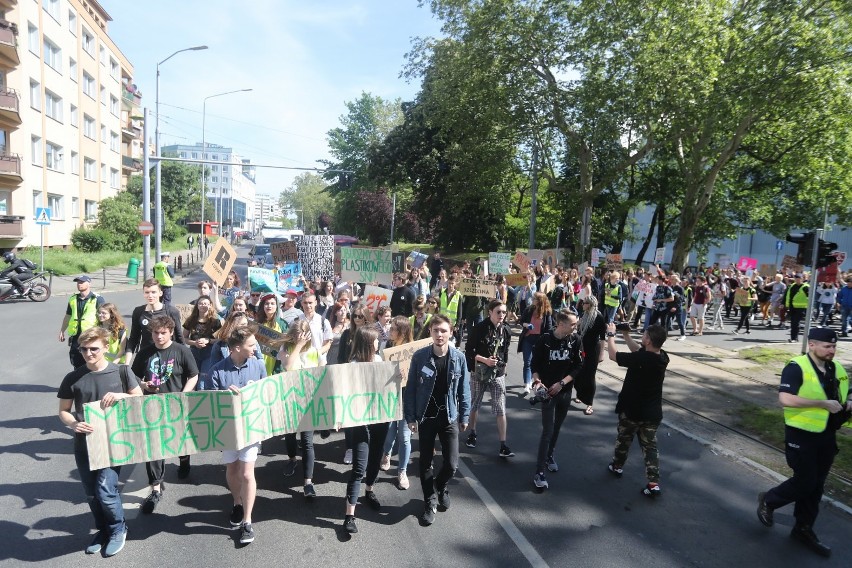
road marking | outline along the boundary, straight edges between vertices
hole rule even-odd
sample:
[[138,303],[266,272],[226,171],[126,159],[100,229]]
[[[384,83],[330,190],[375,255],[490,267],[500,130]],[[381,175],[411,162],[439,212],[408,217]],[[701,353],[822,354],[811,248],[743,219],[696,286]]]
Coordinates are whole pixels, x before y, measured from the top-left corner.
[[458,468],[468,483],[492,515],[526,558],[533,568],[549,568],[548,565],[496,501],[467,466],[460,458]]

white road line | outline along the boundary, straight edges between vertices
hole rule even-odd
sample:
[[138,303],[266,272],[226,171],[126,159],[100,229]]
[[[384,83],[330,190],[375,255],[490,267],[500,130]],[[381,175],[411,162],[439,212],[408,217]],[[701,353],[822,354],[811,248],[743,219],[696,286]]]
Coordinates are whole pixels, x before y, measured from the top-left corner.
[[496,501],[460,457],[458,468],[468,483],[492,515],[526,558],[533,568],[549,568],[548,565]]

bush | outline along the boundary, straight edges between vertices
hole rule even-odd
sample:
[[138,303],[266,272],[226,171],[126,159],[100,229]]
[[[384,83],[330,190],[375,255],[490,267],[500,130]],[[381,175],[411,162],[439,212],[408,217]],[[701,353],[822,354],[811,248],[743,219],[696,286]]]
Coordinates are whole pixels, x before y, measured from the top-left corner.
[[113,248],[115,243],[111,233],[107,230],[95,228],[93,229],[88,229],[83,226],[72,231],[71,240],[74,247],[82,252],[93,253]]
[[166,218],[163,228],[162,239],[164,241],[177,241],[183,239],[187,232],[185,227],[177,224],[170,219]]

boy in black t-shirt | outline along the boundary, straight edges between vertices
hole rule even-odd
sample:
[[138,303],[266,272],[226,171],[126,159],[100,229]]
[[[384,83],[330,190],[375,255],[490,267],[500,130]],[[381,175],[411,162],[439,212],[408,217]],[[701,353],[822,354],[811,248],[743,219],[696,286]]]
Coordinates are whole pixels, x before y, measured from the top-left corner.
[[68,374],[63,380],[58,391],[60,420],[75,432],[74,441],[74,453],[80,477],[85,489],[89,506],[94,517],[97,531],[85,552],[90,555],[100,552],[105,545],[104,556],[113,556],[123,548],[126,537],[126,524],[118,484],[120,466],[90,471],[86,436],[94,431],[93,426],[84,421],[84,404],[100,401],[102,409],[114,405],[118,400],[130,396],[140,396],[142,392],[134,377],[129,376],[123,381],[119,368],[105,359],[110,338],[109,331],[100,327],[93,327],[81,333],[78,341],[85,364]]
[[[175,322],[167,314],[153,317],[148,327],[154,344],[142,349],[133,360],[132,368],[133,374],[139,378],[145,395],[193,391],[198,378],[198,368],[190,349],[185,345],[173,342],[172,338],[175,330]],[[152,491],[143,504],[142,512],[146,514],[152,513],[161,499],[164,486],[163,481],[165,460],[157,460],[145,463]],[[189,474],[189,456],[180,456],[179,477],[184,478]]]
[[630,446],[636,434],[645,459],[647,483],[642,492],[646,496],[655,497],[660,495],[659,476],[659,461],[656,439],[656,432],[662,419],[662,388],[666,369],[669,362],[668,355],[661,349],[668,334],[663,326],[651,325],[642,336],[641,345],[632,339],[628,330],[622,332],[631,353],[618,353],[614,341],[615,325],[610,323],[607,327],[607,347],[610,359],[628,368],[615,410],[619,417],[617,438],[613,458],[607,469],[616,476],[621,477]]

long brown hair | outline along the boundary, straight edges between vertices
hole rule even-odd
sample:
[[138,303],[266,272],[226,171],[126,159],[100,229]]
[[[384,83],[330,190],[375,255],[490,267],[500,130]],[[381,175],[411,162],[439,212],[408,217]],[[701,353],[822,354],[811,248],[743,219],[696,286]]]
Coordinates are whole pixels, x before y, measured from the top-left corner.
[[541,292],[537,292],[533,294],[532,307],[533,315],[540,318],[552,314],[552,308],[547,295]]
[[396,331],[397,338],[394,340],[393,345],[397,346],[412,342],[413,338],[412,326],[408,318],[400,315],[393,318],[390,323],[390,328],[391,332]]
[[100,309],[108,310],[110,317],[107,328],[110,332],[111,340],[118,340],[123,330],[125,330],[126,326],[120,313],[116,305],[112,303],[104,303]]
[[[190,315],[187,318],[183,325],[187,329],[191,330],[199,323],[202,318],[206,318],[206,320],[215,319],[215,312],[212,300],[209,296],[203,295],[198,297]],[[206,299],[211,303],[207,314],[201,314],[199,308],[199,302]]]
[[[248,326],[253,333],[256,331],[256,327],[246,313],[236,312],[231,312],[226,318],[221,328],[216,332],[215,337],[222,340],[226,341],[235,328]],[[246,320],[246,323],[241,322],[242,318]]]
[[333,329],[339,322],[337,314],[341,309],[345,309],[348,313],[349,310],[347,305],[343,302],[337,301],[330,307],[327,309],[331,310],[328,319],[331,326]]
[[361,362],[372,362],[376,353],[375,344],[379,337],[378,332],[373,326],[361,326],[355,332],[349,359],[350,361]]
[[359,306],[352,310],[350,318],[350,331],[354,334],[357,328],[355,323],[356,319],[355,316],[359,315],[363,317],[363,322],[362,327],[369,324],[373,323],[372,313],[370,311],[366,306]]

